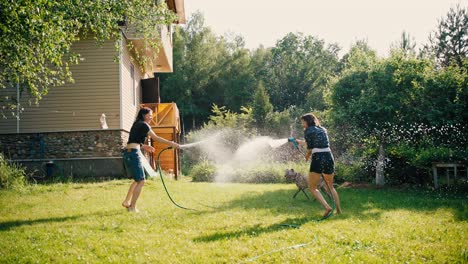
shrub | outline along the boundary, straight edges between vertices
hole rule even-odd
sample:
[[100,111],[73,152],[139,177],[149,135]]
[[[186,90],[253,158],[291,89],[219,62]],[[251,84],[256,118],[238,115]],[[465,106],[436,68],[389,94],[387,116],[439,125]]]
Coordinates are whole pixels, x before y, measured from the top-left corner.
[[212,182],[214,179],[215,174],[216,170],[213,164],[211,164],[208,160],[204,160],[199,163],[195,165],[194,165],[190,171],[189,176],[191,176],[193,181],[198,182]]
[[187,142],[193,143],[198,142],[202,142],[202,144],[197,147],[192,148],[183,151],[182,160],[183,168],[191,174],[191,168],[201,163],[209,161],[213,163],[226,161],[239,146],[248,139],[246,134],[238,130],[226,128],[206,127],[199,130],[191,131],[187,136]]
[[235,170],[233,175],[231,178],[231,182],[246,183],[281,183],[285,182],[284,174],[285,168],[276,164],[263,164],[258,166],[253,166],[249,168]]
[[230,182],[245,183],[286,183],[285,174],[285,169],[294,169],[295,171],[307,176],[309,169],[309,164],[305,162],[264,162],[254,166],[250,166],[246,168],[242,168],[235,170],[230,178]]
[[[238,183],[285,183],[285,179],[284,174],[286,169],[292,168],[297,171],[305,175],[308,173],[309,164],[304,162],[297,163],[291,162],[284,163],[272,162],[265,162],[257,165],[231,170],[227,172],[230,175],[222,175],[226,181]],[[211,182],[215,181],[215,177],[217,172],[215,166],[206,160],[193,166],[189,175],[192,177],[193,181],[200,182],[200,181]]]
[[307,111],[297,107],[292,106],[280,112],[270,112],[266,117],[265,123],[263,129],[260,130],[264,134],[268,134],[269,136],[284,137],[294,136],[300,138],[303,134],[303,130],[301,126],[300,117]]
[[373,171],[373,165],[375,158],[372,153],[363,153],[363,149],[352,148],[349,151],[342,153],[338,156],[335,156],[335,181],[338,183],[348,182],[359,183],[367,183],[371,182],[375,176],[375,171]]
[[253,112],[252,108],[245,107],[241,107],[240,113],[233,112],[229,110],[224,106],[220,107],[213,103],[212,110],[212,114],[209,118],[209,122],[202,127],[207,128],[230,128],[239,129],[248,132],[251,130],[256,130],[253,126],[254,122],[253,116]]
[[296,129],[295,125],[300,122],[294,123],[294,119],[291,115],[290,111],[286,110],[280,112],[272,112],[267,115],[263,130],[265,130],[261,132],[267,133],[272,136],[285,137],[290,136],[291,132]]
[[433,162],[456,162],[462,161],[467,162],[468,153],[467,151],[455,150],[445,147],[428,147],[418,151],[418,152],[414,158],[411,162],[411,164],[417,167],[430,167]]
[[191,131],[186,137],[188,143],[204,141],[203,144],[196,148],[192,148],[188,151],[183,151],[183,167],[190,172],[190,168],[207,160],[218,160],[222,156],[227,156],[226,154],[234,151],[244,142],[257,134],[257,130],[251,125],[253,124],[252,109],[243,107],[240,113],[231,112],[224,107],[219,107],[213,104],[212,109],[213,114],[210,116],[210,120],[200,129]]
[[439,146],[437,147],[431,146],[417,147],[404,144],[399,144],[389,148],[388,155],[389,161],[387,165],[387,181],[391,184],[401,184],[405,183],[421,185],[431,184],[432,179],[431,170],[432,162],[467,162],[468,152],[463,150]]
[[0,189],[20,189],[26,185],[26,178],[25,169],[21,166],[17,164],[13,163],[14,164],[9,164],[4,158],[2,154],[0,154]]
[[369,174],[365,169],[362,163],[358,162],[350,164],[347,164],[339,162],[335,162],[335,182],[340,183],[345,182],[345,181],[357,183],[366,182],[371,182],[372,180]]

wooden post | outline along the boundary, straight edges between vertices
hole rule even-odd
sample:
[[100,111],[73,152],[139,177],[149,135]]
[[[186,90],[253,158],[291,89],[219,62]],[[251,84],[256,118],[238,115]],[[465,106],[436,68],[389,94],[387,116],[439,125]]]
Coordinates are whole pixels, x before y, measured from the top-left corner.
[[451,185],[450,184],[449,173],[449,168],[446,169],[447,186]]
[[457,178],[457,166],[455,163],[454,168],[454,184],[456,184]]
[[437,189],[439,187],[438,182],[437,167],[434,163],[432,167],[433,171],[434,183],[434,187]]
[[384,165],[385,159],[385,152],[383,136],[380,142],[378,156],[376,167],[376,184],[379,186],[383,186],[385,183],[384,169],[385,163]]

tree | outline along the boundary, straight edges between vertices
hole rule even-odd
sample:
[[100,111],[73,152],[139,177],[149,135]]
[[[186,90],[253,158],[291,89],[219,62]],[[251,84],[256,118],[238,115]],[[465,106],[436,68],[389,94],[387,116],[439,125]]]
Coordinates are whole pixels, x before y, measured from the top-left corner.
[[[335,85],[331,95],[332,115],[335,124],[345,123],[349,125],[348,129],[355,130],[365,140],[375,142],[378,148],[376,167],[376,184],[381,186],[385,184],[384,169],[384,164],[386,157],[386,147],[396,139],[395,128],[409,123],[413,123],[420,119],[415,113],[416,94],[420,88],[426,85],[425,77],[432,65],[426,60],[418,60],[414,58],[409,58],[402,53],[394,53],[390,58],[370,64],[368,69],[358,68],[350,68],[345,71],[344,75]],[[373,60],[372,56],[363,61]],[[350,59],[355,55],[351,54]]]
[[427,85],[419,89],[416,104],[417,110],[413,112],[422,118],[423,122],[432,126],[450,125],[465,124],[466,129],[468,122],[468,60],[465,60],[465,65],[461,68],[454,66],[447,67],[440,69],[435,69],[428,73],[426,77],[427,81]]
[[251,59],[249,51],[244,48],[244,41],[242,37],[238,36],[234,36],[232,40],[229,40],[226,35],[222,40],[225,40],[226,50],[227,54],[221,58],[221,67],[217,70],[222,72],[218,76],[217,84],[215,89],[224,90],[224,99],[223,97],[224,104],[227,108],[237,112],[243,106],[247,106],[252,100],[255,88],[255,78],[250,68]]
[[176,26],[175,29],[173,39],[175,51],[173,59],[174,73],[165,75],[161,75],[161,98],[165,101],[172,101],[177,103],[180,107],[182,118],[185,124],[189,128],[203,124],[207,119],[210,114],[212,104],[224,105],[222,99],[225,92],[213,88],[213,81],[218,79],[218,75],[222,72],[219,68],[220,58],[225,57],[224,44],[220,42],[210,28],[205,26],[203,16],[200,12],[196,12],[189,19],[185,27]]
[[439,21],[438,28],[429,36],[429,44],[424,47],[425,51],[433,54],[436,58],[440,66],[445,67],[455,63],[459,67],[463,67],[463,61],[468,58],[468,8],[457,5],[456,7],[450,9],[445,18],[443,18]]
[[272,74],[265,82],[273,104],[276,110],[282,111],[292,105],[301,106],[308,103],[308,99],[314,99],[314,101],[309,103],[316,109],[320,110],[324,109],[325,105],[323,98],[323,91],[337,71],[338,62],[337,55],[339,48],[335,45],[330,45],[326,47],[324,41],[311,36],[305,36],[299,33],[295,34],[289,33],[276,43],[275,47],[271,50],[272,56],[272,60],[270,64],[272,68]]
[[[167,7],[166,2],[153,0],[133,1],[129,0],[119,1],[69,0],[58,1],[33,0],[6,0],[0,2],[0,89],[19,85],[20,89],[28,93],[36,103],[47,93],[49,88],[59,86],[73,81],[70,65],[79,63],[80,54],[71,52],[72,43],[88,36],[93,36],[98,43],[107,40],[112,39],[119,43],[122,22],[135,27],[139,35],[152,47],[157,47],[158,32],[154,30],[157,25],[167,24],[175,21],[175,16]],[[0,96],[1,113],[13,112],[18,102],[18,97]],[[144,62],[147,58],[141,56],[139,61]]]
[[253,117],[257,125],[262,126],[264,125],[265,119],[269,113],[273,111],[273,106],[270,102],[270,100],[267,92],[264,86],[262,81],[260,81],[257,87],[254,97],[252,105],[253,105]]
[[348,120],[348,113],[352,112],[352,102],[360,96],[364,85],[366,85],[368,77],[368,72],[375,67],[379,60],[375,51],[368,46],[367,42],[362,40],[356,42],[350,49],[348,53],[344,55],[340,62],[340,70],[341,74],[335,81],[330,92],[326,98],[331,108],[332,124],[330,128],[334,133],[334,140],[339,147],[338,152],[343,152],[355,145],[359,144],[364,136],[359,128],[353,120]]
[[166,101],[173,101],[180,105],[182,118],[188,129],[194,128],[201,125],[208,120],[211,112],[211,104],[224,106],[231,111],[237,112],[252,101],[253,93],[255,86],[255,79],[251,71],[250,65],[251,61],[249,52],[244,47],[244,40],[238,35],[226,35],[219,37],[213,33],[211,29],[204,25],[204,19],[202,13],[198,12],[192,15],[185,27],[176,27],[173,38],[175,50],[174,55],[174,73],[167,75],[161,75],[161,97]]
[[272,48],[265,48],[261,46],[251,52],[251,56],[249,68],[251,69],[251,71],[256,79],[257,83],[261,81],[268,86],[274,83],[271,77],[273,76],[273,69]]
[[343,56],[340,62],[340,68],[341,66],[340,72],[347,71],[367,71],[374,67],[378,60],[376,51],[371,48],[365,40],[359,40],[351,47],[349,52]]
[[401,52],[405,54],[407,56],[415,56],[416,54],[416,43],[414,38],[410,36],[410,34],[404,31],[403,30],[400,41],[394,44],[392,44],[391,48],[392,52]]

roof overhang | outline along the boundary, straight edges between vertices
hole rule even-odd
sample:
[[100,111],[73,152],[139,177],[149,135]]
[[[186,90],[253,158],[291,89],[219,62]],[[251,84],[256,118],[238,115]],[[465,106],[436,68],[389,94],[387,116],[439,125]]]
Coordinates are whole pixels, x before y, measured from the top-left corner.
[[175,12],[178,17],[177,24],[185,24],[186,22],[185,15],[184,0],[167,0],[168,7],[174,12]]
[[[173,72],[173,63],[172,27],[163,25],[158,27],[159,43],[160,44],[158,49],[145,45],[148,43],[143,38],[136,33],[136,29],[130,25],[125,25],[122,29],[125,38],[131,42],[140,55],[143,55],[147,58],[153,58],[152,60],[147,62],[145,66],[145,73],[151,74],[155,72]],[[185,15],[184,0],[166,0],[169,9],[173,11],[177,15],[178,19],[174,22],[181,25],[186,23]]]
[[[131,42],[138,54],[144,56],[149,59],[144,66],[144,73],[151,74],[155,72],[173,72],[172,49],[172,37],[171,26],[162,25],[158,27],[159,39],[155,39],[158,44],[158,49],[148,45],[148,41],[146,41],[142,38],[134,35],[130,30],[124,31],[124,35],[127,40]],[[133,57],[136,54],[132,54]]]

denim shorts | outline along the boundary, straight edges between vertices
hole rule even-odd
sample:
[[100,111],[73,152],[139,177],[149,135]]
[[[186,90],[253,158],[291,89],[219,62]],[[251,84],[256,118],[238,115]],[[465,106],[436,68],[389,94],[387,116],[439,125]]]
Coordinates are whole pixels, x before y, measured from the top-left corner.
[[330,174],[334,174],[334,158],[331,152],[318,152],[312,154],[312,159],[310,167],[310,172]]
[[137,182],[139,182],[143,180],[145,180],[145,175],[144,170],[142,164],[141,158],[139,155],[139,150],[137,149],[130,149],[130,151],[128,150],[124,150],[123,158],[124,162],[125,169],[127,174],[127,177],[132,178]]

